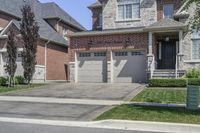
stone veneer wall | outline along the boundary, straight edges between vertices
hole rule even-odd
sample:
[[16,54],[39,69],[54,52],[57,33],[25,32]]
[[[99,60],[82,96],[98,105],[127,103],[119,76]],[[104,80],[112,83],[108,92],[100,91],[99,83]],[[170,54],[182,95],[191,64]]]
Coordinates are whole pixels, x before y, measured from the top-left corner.
[[117,0],[108,0],[103,3],[103,29],[111,29],[124,28],[137,27],[141,27],[146,26],[153,23],[157,21],[157,14],[156,10],[157,8],[156,4],[156,0],[140,0],[140,18],[139,20],[127,21],[117,21]]

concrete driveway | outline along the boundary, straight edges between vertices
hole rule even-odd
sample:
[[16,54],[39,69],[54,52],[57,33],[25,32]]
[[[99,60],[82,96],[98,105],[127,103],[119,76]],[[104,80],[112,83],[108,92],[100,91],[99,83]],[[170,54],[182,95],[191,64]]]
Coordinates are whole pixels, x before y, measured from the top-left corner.
[[[0,95],[0,117],[25,118],[36,119],[59,120],[85,121],[92,120],[102,113],[109,109],[113,107],[113,105],[105,104],[107,105],[97,103],[117,101],[116,102],[126,101],[130,100],[130,99],[144,88],[142,85],[138,84],[67,84],[62,83],[60,84],[52,84],[45,86],[33,89],[27,90],[23,90]],[[33,100],[38,98],[43,98],[40,103]],[[81,102],[75,103],[73,100],[80,100]],[[64,103],[70,101],[71,99],[73,103]],[[12,101],[10,100],[14,98],[17,100]],[[63,103],[55,101],[61,101],[62,98]],[[29,101],[24,100],[26,97]],[[54,101],[52,102],[49,103],[49,101]],[[52,98],[53,100],[48,100]],[[85,100],[87,102],[82,102]],[[87,104],[90,102],[91,104]]]
[[83,84],[67,84],[61,83],[63,84],[52,84],[35,89],[30,90],[26,90],[15,92],[4,94],[2,95],[13,96],[21,96],[40,97],[49,97],[64,98],[83,99],[87,99],[106,100],[129,100],[140,91],[143,89],[142,85],[138,84],[92,84],[87,83]]

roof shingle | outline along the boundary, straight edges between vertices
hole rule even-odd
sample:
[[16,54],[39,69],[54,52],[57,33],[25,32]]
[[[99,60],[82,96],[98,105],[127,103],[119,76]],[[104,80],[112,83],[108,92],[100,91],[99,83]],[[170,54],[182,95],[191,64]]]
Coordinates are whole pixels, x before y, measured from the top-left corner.
[[[68,45],[68,42],[47,23],[47,22],[43,19],[52,17],[53,18],[58,18],[62,19],[67,23],[80,30],[84,30],[86,29],[82,26],[68,14],[59,7],[54,3],[41,3],[37,0],[0,0],[0,11],[11,15],[15,17],[20,19],[22,17],[21,12],[21,8],[25,5],[27,4],[31,6],[33,11],[35,14],[35,19],[40,27],[39,32],[41,38],[47,40],[49,40],[56,43],[64,45]],[[19,28],[20,26],[20,21],[14,20],[12,20],[15,25]],[[54,9],[50,8],[54,5]]]

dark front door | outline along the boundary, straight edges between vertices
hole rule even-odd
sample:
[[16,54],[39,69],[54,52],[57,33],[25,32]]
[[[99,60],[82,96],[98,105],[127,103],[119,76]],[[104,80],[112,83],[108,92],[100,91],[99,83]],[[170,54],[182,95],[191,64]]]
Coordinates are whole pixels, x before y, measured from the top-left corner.
[[176,59],[176,41],[172,41],[166,42],[167,41],[162,41],[162,43],[160,44],[158,44],[157,49],[157,57],[158,69],[175,69]]

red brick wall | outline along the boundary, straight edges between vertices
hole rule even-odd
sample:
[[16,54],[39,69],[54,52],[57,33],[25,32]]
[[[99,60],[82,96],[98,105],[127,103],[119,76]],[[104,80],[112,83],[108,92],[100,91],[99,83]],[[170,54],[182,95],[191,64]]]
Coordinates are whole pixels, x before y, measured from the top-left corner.
[[[76,51],[107,51],[107,53],[108,53],[112,50],[119,50],[138,49],[142,49],[147,50],[148,42],[148,33],[132,33],[134,34],[130,34],[112,35],[92,36],[78,37],[71,37],[70,42],[70,61],[72,61],[72,63],[75,59],[74,56]],[[128,40],[130,40],[130,42],[127,47],[124,46],[128,43],[125,42]],[[92,46],[91,44],[89,47],[88,42],[91,42],[92,40]],[[108,54],[108,60],[110,60],[110,55]]]
[[48,43],[47,56],[47,80],[66,80],[68,79],[67,74],[68,72],[66,70],[65,65],[69,63],[67,50],[69,49],[66,47],[51,43],[49,45]]
[[181,0],[157,0],[157,12],[158,16],[157,14],[158,20],[159,21],[161,19],[163,19],[163,5],[166,4],[174,4],[174,13],[176,13],[180,8],[182,4],[180,3],[182,3]]
[[0,27],[6,27],[7,25],[12,19],[11,17],[0,12]]
[[45,65],[45,43],[47,42],[43,41],[39,41],[38,43],[37,50],[37,54],[36,58],[37,62],[37,65]]

